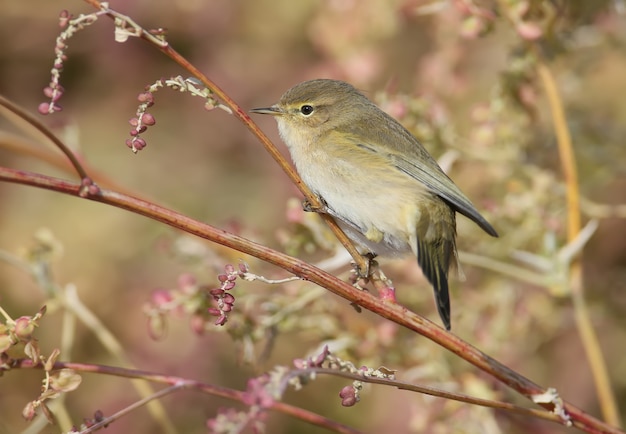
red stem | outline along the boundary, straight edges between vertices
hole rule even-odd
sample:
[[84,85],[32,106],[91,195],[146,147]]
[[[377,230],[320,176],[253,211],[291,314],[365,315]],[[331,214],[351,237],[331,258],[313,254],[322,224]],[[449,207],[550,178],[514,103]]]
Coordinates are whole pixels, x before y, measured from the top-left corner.
[[[78,372],[94,373],[136,379],[141,379],[152,382],[178,386],[182,389],[195,389],[212,395],[234,400],[244,403],[244,392],[236,390],[179,377],[157,374],[150,372],[102,365],[67,362],[54,362],[54,369],[72,369]],[[268,408],[287,414],[311,424],[327,428],[339,433],[350,434],[363,434],[360,431],[304,409],[275,400]],[[31,359],[17,359],[12,361],[11,368],[32,369],[42,369],[43,365],[34,363]]]
[[[544,393],[544,389],[456,336],[447,332],[432,322],[397,304],[383,303],[376,297],[367,292],[358,290],[351,285],[307,263],[246,239],[216,228],[150,202],[112,191],[101,190],[97,193],[84,198],[111,205],[151,218],[183,231],[253,256],[282,268],[304,279],[312,282],[366,309],[422,335],[461,357],[481,370],[490,374],[503,383],[532,400],[532,396]],[[8,168],[0,167],[0,180],[42,188],[80,197],[81,185],[76,183],[38,174]],[[599,420],[570,404],[564,402],[564,410],[571,418],[573,425],[589,433],[626,434],[622,431]],[[554,408],[552,403],[538,404],[551,412]]]

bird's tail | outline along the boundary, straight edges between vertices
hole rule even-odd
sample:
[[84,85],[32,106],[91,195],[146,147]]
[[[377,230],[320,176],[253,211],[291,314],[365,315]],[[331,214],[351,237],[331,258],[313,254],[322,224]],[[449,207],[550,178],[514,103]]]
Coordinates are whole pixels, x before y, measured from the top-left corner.
[[425,242],[418,239],[417,245],[418,255],[418,262],[424,274],[434,288],[434,293],[438,312],[446,330],[451,330],[450,312],[451,310],[448,283],[448,272],[451,258],[455,251],[454,240],[440,239],[429,242]]

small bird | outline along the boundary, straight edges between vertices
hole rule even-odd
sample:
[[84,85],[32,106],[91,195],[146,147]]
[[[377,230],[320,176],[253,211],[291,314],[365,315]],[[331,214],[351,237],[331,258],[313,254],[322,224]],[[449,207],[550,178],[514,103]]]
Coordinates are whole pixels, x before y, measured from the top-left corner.
[[280,135],[288,148],[297,171],[310,190],[320,198],[326,212],[333,216],[349,238],[368,253],[385,256],[396,256],[410,252],[414,254],[424,274],[433,286],[438,312],[447,330],[451,329],[448,272],[453,256],[456,262],[456,212],[468,217],[490,235],[497,237],[496,231],[479,213],[471,202],[445,173],[417,139],[397,121],[378,107],[350,84],[337,80],[317,79],[298,84],[284,93],[279,102],[270,107],[252,109],[252,113],[267,114],[275,117]]

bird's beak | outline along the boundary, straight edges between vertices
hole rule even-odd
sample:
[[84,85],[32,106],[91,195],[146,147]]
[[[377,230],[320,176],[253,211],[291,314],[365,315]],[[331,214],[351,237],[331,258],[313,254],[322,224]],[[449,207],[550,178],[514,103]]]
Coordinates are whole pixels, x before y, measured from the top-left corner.
[[274,116],[279,116],[283,114],[283,112],[280,108],[275,105],[270,107],[264,108],[255,108],[250,110],[251,113],[264,114],[266,114]]

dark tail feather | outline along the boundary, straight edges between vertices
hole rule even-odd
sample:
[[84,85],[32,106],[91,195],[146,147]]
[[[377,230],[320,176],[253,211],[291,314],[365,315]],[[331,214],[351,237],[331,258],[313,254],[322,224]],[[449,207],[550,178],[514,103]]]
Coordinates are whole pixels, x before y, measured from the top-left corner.
[[[436,283],[433,283],[435,296],[438,312],[446,330],[451,331],[451,311],[449,293],[447,277],[444,275],[440,282]],[[439,273],[443,273],[443,269],[439,268]]]
[[451,311],[447,276],[450,261],[450,257],[454,249],[454,245],[451,241],[442,240],[433,244],[428,244],[418,240],[418,262],[424,274],[433,286],[436,303],[439,315],[447,331],[451,329],[450,311]]

